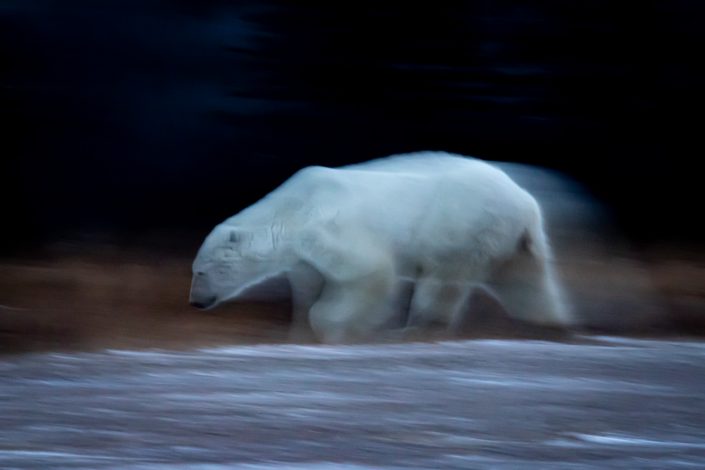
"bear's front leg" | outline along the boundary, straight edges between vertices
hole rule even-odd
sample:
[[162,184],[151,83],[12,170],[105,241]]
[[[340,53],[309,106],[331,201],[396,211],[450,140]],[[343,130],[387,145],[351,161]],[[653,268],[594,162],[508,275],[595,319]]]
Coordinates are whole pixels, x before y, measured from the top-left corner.
[[297,251],[300,258],[318,271],[323,279],[323,288],[320,296],[311,308],[309,314],[310,325],[320,341],[335,343],[368,340],[375,331],[389,324],[394,314],[393,306],[396,282],[394,262],[388,247],[369,232],[357,227],[355,221],[331,220],[325,223],[313,225],[301,233]]
[[319,299],[311,308],[309,316],[311,327],[320,341],[327,343],[347,343],[368,340],[377,332],[390,321],[394,313],[390,300],[393,294],[393,284],[392,279],[386,271],[369,274],[362,278],[350,281],[340,282],[327,282]]
[[305,262],[300,262],[293,267],[288,274],[291,289],[292,301],[292,320],[289,335],[289,340],[293,342],[307,342],[315,338],[309,322],[309,313],[312,307],[320,297],[324,282],[323,278],[319,272],[312,266]]

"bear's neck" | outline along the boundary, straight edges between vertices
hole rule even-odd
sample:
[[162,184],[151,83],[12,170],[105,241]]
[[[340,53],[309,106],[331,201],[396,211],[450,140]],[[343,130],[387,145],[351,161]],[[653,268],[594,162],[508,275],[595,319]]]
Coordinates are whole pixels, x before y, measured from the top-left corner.
[[258,245],[262,247],[266,250],[266,254],[262,253],[263,256],[262,261],[271,267],[271,271],[287,271],[299,261],[295,255],[295,244],[298,240],[297,235],[300,231],[295,227],[291,227],[281,221],[273,220],[263,220],[258,218],[254,220],[244,220],[232,221],[231,225],[253,234],[258,240]]
[[313,220],[322,220],[320,208],[315,207],[303,198],[292,197],[279,189],[227,220],[226,223],[234,226],[238,226],[254,232],[261,236],[265,236],[269,238],[271,245],[271,259],[285,272],[300,261],[296,256],[295,244],[300,241],[300,235]]

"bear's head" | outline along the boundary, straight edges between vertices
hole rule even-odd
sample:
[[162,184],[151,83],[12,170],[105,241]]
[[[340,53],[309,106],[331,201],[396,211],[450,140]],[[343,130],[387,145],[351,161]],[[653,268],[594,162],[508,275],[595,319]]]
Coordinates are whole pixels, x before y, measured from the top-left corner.
[[199,250],[192,267],[193,275],[190,296],[190,304],[198,308],[208,309],[236,297],[249,288],[276,274],[277,257],[273,254],[275,246],[270,230],[259,230],[222,224],[217,226],[207,237]]

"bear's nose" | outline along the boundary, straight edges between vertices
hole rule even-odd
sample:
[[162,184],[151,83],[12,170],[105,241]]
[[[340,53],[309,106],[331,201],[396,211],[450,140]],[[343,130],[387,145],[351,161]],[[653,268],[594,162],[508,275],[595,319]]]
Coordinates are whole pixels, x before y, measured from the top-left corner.
[[199,309],[206,309],[213,305],[215,302],[216,298],[215,297],[211,297],[205,300],[201,299],[191,299],[190,301],[190,305]]

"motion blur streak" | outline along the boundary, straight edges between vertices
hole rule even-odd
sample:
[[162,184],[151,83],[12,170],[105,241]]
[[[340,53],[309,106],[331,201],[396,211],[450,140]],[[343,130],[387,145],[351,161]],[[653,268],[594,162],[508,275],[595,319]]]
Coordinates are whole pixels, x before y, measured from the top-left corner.
[[365,346],[309,346],[291,345],[212,348],[184,352],[115,350],[88,354],[34,354],[6,358],[0,362],[0,468],[159,468],[235,469],[510,468],[557,469],[568,468],[684,468],[705,466],[705,415],[702,392],[705,382],[705,346],[700,343],[597,338],[582,344],[506,340]]
[[[277,286],[277,291],[260,291],[256,298],[277,300],[273,303],[249,303],[231,304],[218,311],[203,313],[191,308],[188,303],[192,251],[98,243],[85,240],[48,246],[39,257],[7,261],[0,265],[0,331],[3,335],[2,348],[7,351],[53,348],[140,347],[194,345],[261,341],[285,341],[289,315],[286,286]],[[637,252],[621,237],[601,206],[577,184],[556,173],[526,165],[499,163],[500,167],[535,196],[543,207],[556,257],[558,272],[584,330],[643,335],[702,334],[705,330],[705,260],[699,252]],[[474,319],[464,333],[469,337],[498,336],[526,336],[526,327],[505,318],[496,323],[500,312],[490,306],[490,323]],[[195,250],[198,238],[194,235],[191,247]],[[169,239],[169,235],[159,234],[159,240]]]

